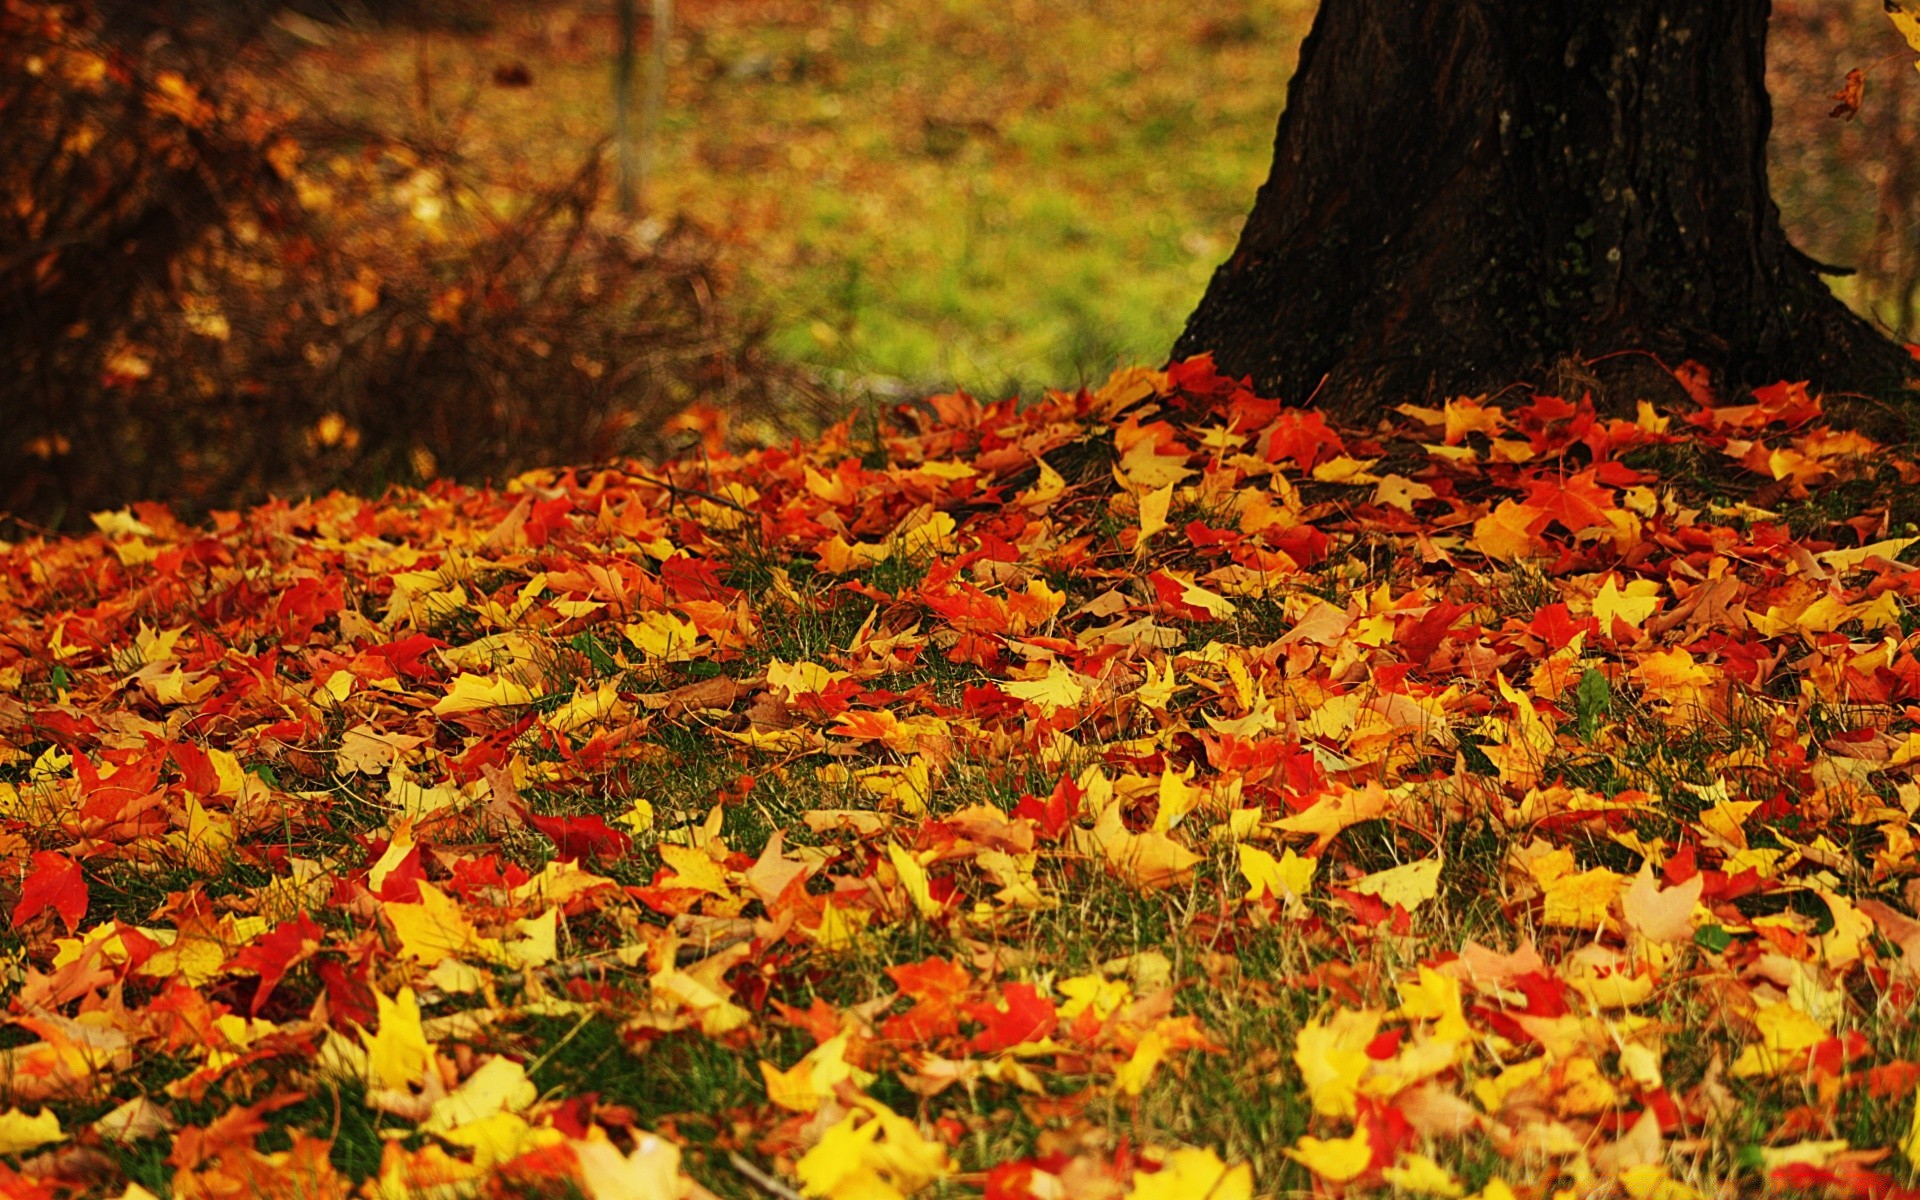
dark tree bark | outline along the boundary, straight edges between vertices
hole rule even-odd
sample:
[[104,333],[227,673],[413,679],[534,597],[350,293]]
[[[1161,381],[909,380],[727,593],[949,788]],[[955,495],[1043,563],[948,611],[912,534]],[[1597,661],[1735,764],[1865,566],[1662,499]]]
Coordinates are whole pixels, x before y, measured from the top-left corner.
[[1765,148],[1772,115],[1763,77],[1769,0],[1323,0],[1290,88],[1271,167],[1233,256],[1219,268],[1174,350],[1176,358],[1211,350],[1221,367],[1285,398],[1354,412],[1416,398],[1549,380],[1557,366],[1643,349],[1671,365],[1693,357],[1734,383],[1810,378],[1822,387],[1889,393],[1912,367],[1905,353],[1830,296],[1812,262],[1788,243],[1768,191]]

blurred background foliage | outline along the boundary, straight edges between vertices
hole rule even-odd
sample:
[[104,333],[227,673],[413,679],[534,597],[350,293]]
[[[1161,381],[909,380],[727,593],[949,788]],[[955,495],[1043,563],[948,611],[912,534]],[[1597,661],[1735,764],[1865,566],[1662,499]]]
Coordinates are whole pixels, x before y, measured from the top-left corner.
[[[494,478],[542,463],[667,453],[705,439],[793,437],[858,404],[953,386],[994,394],[1078,384],[1122,361],[1158,362],[1234,237],[1269,162],[1273,126],[1314,0],[679,0],[655,175],[638,215],[614,213],[605,156],[616,23],[611,2],[161,0],[0,0],[0,410],[0,508],[29,521],[64,525],[136,496],[164,496],[191,511],[328,487]],[[1792,234],[1817,260],[1857,268],[1835,290],[1893,332],[1914,338],[1920,282],[1920,84],[1900,41],[1871,0],[1777,0],[1770,71],[1776,110],[1775,189]],[[1830,117],[1843,79],[1865,71],[1864,105],[1852,119]]]

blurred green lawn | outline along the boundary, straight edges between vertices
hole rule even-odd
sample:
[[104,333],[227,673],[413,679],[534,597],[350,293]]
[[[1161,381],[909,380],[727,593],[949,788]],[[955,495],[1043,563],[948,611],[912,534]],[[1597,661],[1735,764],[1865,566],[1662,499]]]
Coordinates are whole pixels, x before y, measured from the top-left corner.
[[[954,383],[989,394],[1098,379],[1117,361],[1159,361],[1228,249],[1269,163],[1273,127],[1314,0],[1010,0],[1004,3],[696,0],[682,3],[655,186],[647,199],[657,214],[687,213],[728,233],[747,294],[773,316],[778,350],[858,383],[880,377],[921,385]],[[300,57],[308,89],[327,103],[388,118],[402,110],[506,179],[552,174],[577,164],[608,130],[611,19],[607,5],[498,9],[483,32],[379,30]],[[533,86],[509,89],[490,82],[495,67],[525,64]]]
[[[648,198],[655,215],[688,214],[725,233],[744,296],[772,319],[776,349],[833,374],[847,391],[892,381],[1000,394],[1099,378],[1117,361],[1160,361],[1234,238],[1269,163],[1273,128],[1316,0],[681,0],[657,178]],[[573,170],[610,129],[611,1],[507,5],[441,0],[485,15],[472,29],[343,34],[295,59],[309,95],[340,112],[414,122],[420,135],[458,149],[505,185]],[[1880,60],[1900,39],[1872,7],[1845,0],[1784,0],[1774,23],[1775,185],[1793,235],[1825,260],[1866,264],[1842,294],[1886,317],[1885,276],[1911,295],[1910,228],[1876,222],[1874,190],[1895,157],[1920,155],[1920,141],[1900,140],[1920,92],[1881,72],[1862,120],[1843,126],[1825,116],[1845,67]],[[532,86],[497,86],[496,68],[525,65]]]

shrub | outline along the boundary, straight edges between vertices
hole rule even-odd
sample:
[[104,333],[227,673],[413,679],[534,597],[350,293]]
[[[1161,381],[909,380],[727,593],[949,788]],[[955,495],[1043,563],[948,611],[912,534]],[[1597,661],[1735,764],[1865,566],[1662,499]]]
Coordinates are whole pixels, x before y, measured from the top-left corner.
[[339,486],[365,489],[435,477],[498,478],[531,466],[655,453],[664,448],[675,415],[695,404],[781,421],[815,397],[805,378],[765,360],[758,330],[727,313],[706,237],[690,225],[642,231],[603,212],[597,157],[572,177],[530,191],[489,188],[457,154],[271,107],[259,97],[243,46],[196,60],[210,34],[185,27],[117,45],[87,10],[30,0],[0,3],[0,368],[0,482],[0,505],[18,518],[59,525],[140,496],[166,497],[190,511]]

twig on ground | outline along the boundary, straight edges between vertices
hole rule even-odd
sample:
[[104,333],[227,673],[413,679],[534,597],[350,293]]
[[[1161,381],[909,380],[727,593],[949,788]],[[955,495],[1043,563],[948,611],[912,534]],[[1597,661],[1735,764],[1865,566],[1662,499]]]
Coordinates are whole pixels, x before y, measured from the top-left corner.
[[801,1194],[786,1185],[777,1178],[758,1167],[737,1152],[729,1152],[728,1161],[735,1170],[749,1181],[771,1195],[783,1200],[803,1200]]

